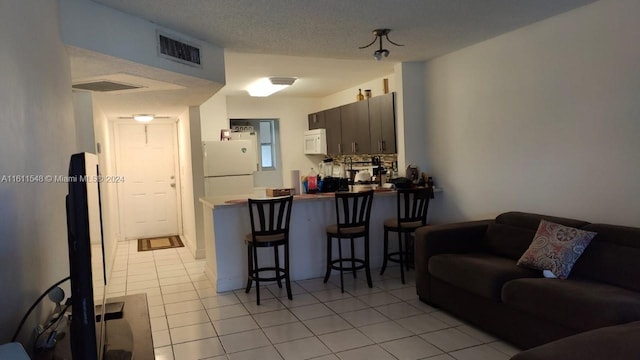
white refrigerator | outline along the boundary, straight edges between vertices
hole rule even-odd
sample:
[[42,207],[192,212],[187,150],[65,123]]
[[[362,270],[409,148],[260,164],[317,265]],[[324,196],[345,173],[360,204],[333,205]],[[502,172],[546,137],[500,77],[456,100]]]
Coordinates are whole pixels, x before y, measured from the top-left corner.
[[206,141],[202,143],[203,148],[205,191],[205,196],[219,196],[253,194],[254,183],[253,174],[257,169],[257,160],[255,146],[251,140],[233,140],[229,141]]

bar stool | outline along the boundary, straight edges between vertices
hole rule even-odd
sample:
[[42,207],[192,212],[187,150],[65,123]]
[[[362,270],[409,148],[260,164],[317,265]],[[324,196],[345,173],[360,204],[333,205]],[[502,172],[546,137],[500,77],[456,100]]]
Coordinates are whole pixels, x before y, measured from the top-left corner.
[[[410,259],[408,257],[414,252],[410,249],[409,236],[413,232],[420,227],[426,225],[426,220],[429,201],[432,195],[433,188],[431,186],[422,188],[400,189],[397,190],[397,210],[395,218],[386,219],[384,222],[384,247],[383,264],[380,272],[380,276],[385,272],[388,260],[400,264],[401,278],[402,283],[405,284],[404,271],[404,265],[409,270]],[[398,251],[389,253],[388,237],[390,232],[398,232]],[[402,234],[405,239],[405,250],[403,250]]]
[[[252,281],[256,281],[256,290],[257,304],[260,305],[260,296],[259,285],[261,281],[277,281],[279,287],[282,287],[281,279],[284,279],[289,300],[292,300],[289,271],[289,231],[290,219],[293,196],[288,196],[270,199],[248,199],[251,227],[251,233],[246,235],[244,239],[248,249],[248,278],[245,292],[249,293],[252,285]],[[273,246],[274,254],[274,267],[259,267],[258,262],[258,255],[257,248],[264,248]],[[280,267],[279,250],[280,245],[284,246],[284,267]],[[261,277],[260,273],[265,271],[275,272],[273,277]]]
[[[347,192],[335,192],[335,204],[337,223],[326,227],[327,239],[327,254],[326,273],[324,279],[325,284],[328,280],[333,269],[340,271],[341,290],[344,294],[343,271],[352,271],[355,279],[356,277],[356,271],[360,269],[365,269],[368,286],[372,288],[369,259],[369,225],[372,201],[373,199],[373,190],[355,193]],[[363,238],[364,242],[364,259],[355,258],[354,239]],[[350,257],[343,257],[342,250],[342,239],[350,239]],[[339,256],[336,260],[332,258],[332,239],[338,239],[338,248]]]

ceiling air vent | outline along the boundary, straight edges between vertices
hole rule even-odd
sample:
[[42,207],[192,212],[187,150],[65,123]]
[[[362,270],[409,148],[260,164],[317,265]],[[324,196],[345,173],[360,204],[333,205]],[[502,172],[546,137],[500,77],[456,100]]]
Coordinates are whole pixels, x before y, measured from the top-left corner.
[[102,81],[88,82],[90,83],[73,84],[72,87],[74,89],[87,90],[91,91],[104,92],[137,89],[143,87],[141,86],[132,85],[121,83],[111,81],[101,80]]
[[158,33],[158,45],[160,56],[189,65],[194,66],[201,67],[200,50],[198,47],[173,39],[162,33]]

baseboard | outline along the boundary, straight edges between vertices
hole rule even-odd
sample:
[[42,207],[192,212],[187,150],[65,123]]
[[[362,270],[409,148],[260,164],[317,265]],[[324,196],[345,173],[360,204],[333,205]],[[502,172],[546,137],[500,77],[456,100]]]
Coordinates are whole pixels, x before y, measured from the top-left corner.
[[241,289],[244,289],[246,284],[246,277],[235,277],[237,278],[217,279],[214,282],[216,285],[217,292],[223,292]]
[[205,249],[198,249],[197,247],[186,234],[181,234],[180,237],[184,245],[187,247],[194,259],[204,259],[205,257]]

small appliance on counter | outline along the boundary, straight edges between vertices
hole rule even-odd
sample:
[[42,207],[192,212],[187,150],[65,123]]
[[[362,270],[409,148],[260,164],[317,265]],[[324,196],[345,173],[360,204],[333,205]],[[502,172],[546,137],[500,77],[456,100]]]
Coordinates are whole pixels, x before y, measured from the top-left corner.
[[417,166],[412,164],[407,166],[406,173],[406,177],[414,183],[417,183],[419,179],[419,171]]
[[361,183],[363,182],[367,182],[371,181],[371,174],[370,172],[366,170],[362,170],[355,174],[354,181],[356,183],[360,182]]
[[373,158],[372,156],[373,174],[373,180],[379,185],[377,186],[381,186],[386,182],[387,178],[386,173],[387,175],[387,170],[386,168],[382,166],[382,162],[378,156],[374,156]]
[[333,158],[326,158],[318,164],[319,174],[323,177],[338,177],[342,176],[343,171],[343,166],[334,162]]
[[326,177],[322,179],[322,185],[320,189],[321,192],[328,192],[347,191],[349,190],[348,179],[344,178],[332,177]]
[[390,183],[392,183],[396,189],[404,189],[413,187],[413,181],[410,179],[406,177],[400,177],[398,178],[394,178],[390,180]]

